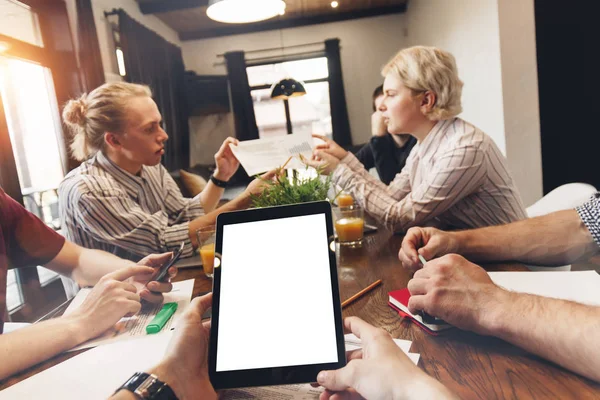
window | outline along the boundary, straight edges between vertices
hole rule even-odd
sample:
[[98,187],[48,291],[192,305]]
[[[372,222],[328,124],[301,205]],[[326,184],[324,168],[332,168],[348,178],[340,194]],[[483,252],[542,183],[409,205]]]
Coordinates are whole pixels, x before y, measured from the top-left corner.
[[[16,182],[18,176],[20,190],[13,186],[11,193],[15,196],[22,195],[24,206],[54,229],[59,229],[57,188],[64,175],[66,158],[55,90],[51,71],[48,67],[50,57],[63,57],[52,50],[44,50],[38,14],[28,6],[14,0],[0,0],[0,34],[5,45],[5,53],[0,52],[0,105],[5,113],[0,113],[4,118],[0,127],[8,127],[0,129],[3,143],[9,143],[9,151],[14,158],[2,164],[9,178],[7,182]],[[56,273],[40,266],[7,271],[7,308],[14,320],[31,321],[64,299],[64,291]]]
[[36,46],[43,46],[37,16],[29,7],[21,3],[8,0],[0,0],[0,20],[3,22],[0,25],[0,34],[2,34]]
[[[247,71],[259,134],[261,138],[287,134],[295,132],[306,132],[317,133],[331,136],[332,131],[330,109],[327,60],[326,56],[308,59],[251,66],[247,67]],[[285,100],[270,99],[270,88],[272,84],[287,77],[292,77],[305,83],[306,95]]]

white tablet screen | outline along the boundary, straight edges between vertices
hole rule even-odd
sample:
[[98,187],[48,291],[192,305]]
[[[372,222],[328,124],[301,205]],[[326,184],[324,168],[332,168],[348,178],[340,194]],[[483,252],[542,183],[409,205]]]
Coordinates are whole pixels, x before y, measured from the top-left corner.
[[328,243],[325,214],[310,215],[228,225],[223,226],[222,251],[222,261],[216,366],[217,372],[249,369],[266,368],[338,362],[328,248]]

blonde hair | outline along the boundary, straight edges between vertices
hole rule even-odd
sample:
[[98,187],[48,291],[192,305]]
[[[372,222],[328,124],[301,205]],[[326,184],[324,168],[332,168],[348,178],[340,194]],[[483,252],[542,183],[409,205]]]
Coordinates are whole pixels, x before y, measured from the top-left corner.
[[448,52],[434,47],[414,46],[399,51],[381,70],[384,77],[391,72],[396,73],[404,85],[416,94],[431,91],[436,94],[436,101],[431,110],[425,116],[431,120],[443,120],[453,118],[462,112],[461,98],[463,83],[459,78],[454,56]]
[[64,122],[69,128],[73,136],[73,140],[70,146],[73,157],[81,162],[85,160],[104,148],[104,136],[105,132],[123,133],[127,122],[127,100],[132,97],[145,96],[152,97],[150,87],[144,85],[121,82],[116,83],[107,83],[76,99],[69,100],[65,106],[62,115]]

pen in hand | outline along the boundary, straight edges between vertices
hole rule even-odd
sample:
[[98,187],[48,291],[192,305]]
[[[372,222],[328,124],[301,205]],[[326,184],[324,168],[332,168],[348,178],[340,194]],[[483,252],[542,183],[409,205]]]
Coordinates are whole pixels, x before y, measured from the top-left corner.
[[[420,309],[419,314],[422,318],[423,322],[429,324],[437,324],[442,323],[444,322],[430,315],[424,311]],[[418,257],[421,263],[422,263],[424,267],[426,263],[427,262],[424,257],[420,254],[418,254]]]

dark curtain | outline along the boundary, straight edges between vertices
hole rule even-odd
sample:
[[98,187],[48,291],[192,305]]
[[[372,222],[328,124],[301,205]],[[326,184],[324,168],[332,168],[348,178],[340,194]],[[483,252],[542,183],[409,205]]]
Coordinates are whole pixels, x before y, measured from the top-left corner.
[[[240,141],[258,139],[259,134],[256,122],[254,110],[246,68],[245,55],[243,51],[225,52],[226,64],[230,89],[232,109],[234,118],[234,123],[236,136]],[[241,166],[232,179],[233,182],[240,183],[244,183],[251,180]]]
[[96,28],[91,4],[91,0],[76,0],[77,18],[77,33],[79,41],[79,57],[82,80],[86,93],[103,84],[105,80]]
[[184,79],[185,71],[181,49],[170,43],[154,32],[148,29],[127,15],[123,10],[119,10],[119,27],[121,44],[125,62],[126,78],[127,82],[145,84],[151,87],[154,99],[163,117],[164,130],[169,134],[169,139],[162,162],[169,171],[188,168],[190,163],[189,150],[189,139],[188,110],[185,100],[186,96]]
[[240,140],[247,140],[258,139],[259,135],[255,117],[254,109],[246,69],[245,55],[243,51],[229,52],[224,54],[230,86],[231,98],[234,116],[236,137]]
[[341,146],[346,148],[352,145],[352,141],[348,116],[342,72],[340,53],[339,39],[329,39],[325,41],[325,50],[328,62],[330,102],[333,136],[333,140]]

